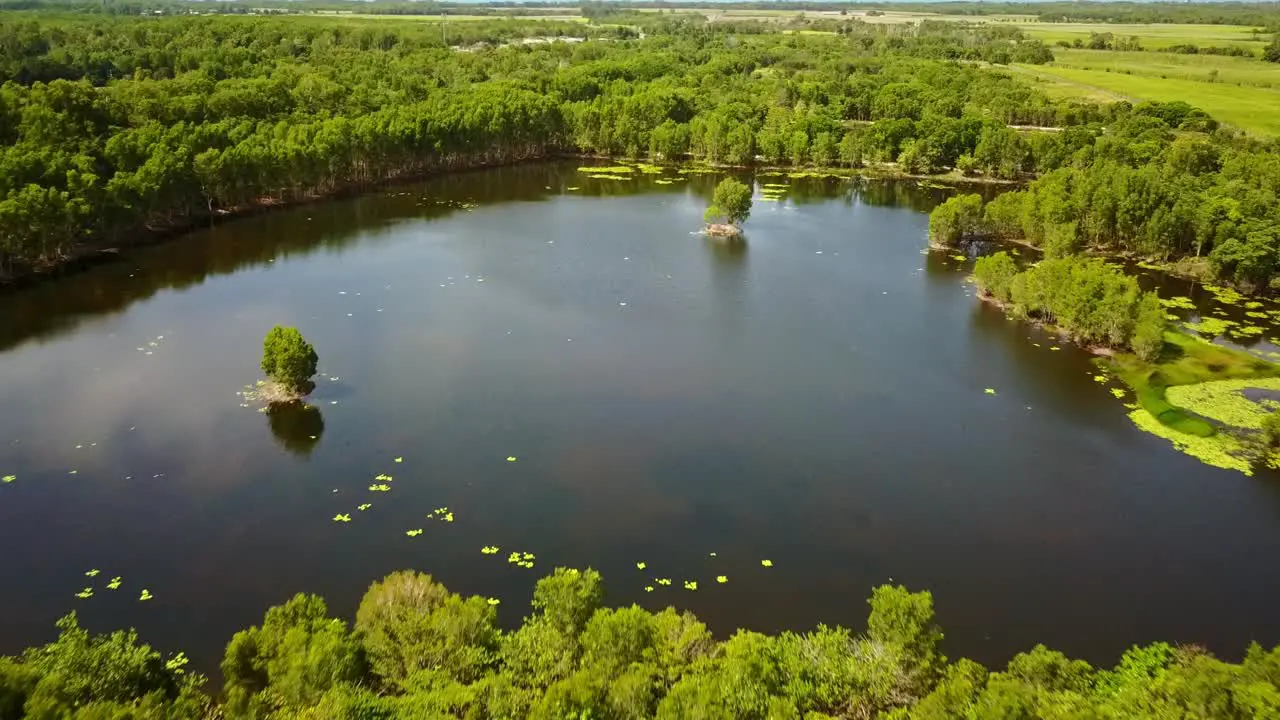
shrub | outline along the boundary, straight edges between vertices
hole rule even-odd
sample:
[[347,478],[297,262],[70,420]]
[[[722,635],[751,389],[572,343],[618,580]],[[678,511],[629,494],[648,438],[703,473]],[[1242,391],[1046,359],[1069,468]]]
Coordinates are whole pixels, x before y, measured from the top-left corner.
[[1018,269],[1013,259],[1006,252],[1002,251],[991,255],[978,258],[974,268],[974,278],[980,290],[988,294],[1001,302],[1009,302],[1013,278],[1018,274]]
[[932,243],[943,246],[953,246],[966,239],[971,238],[981,233],[985,226],[983,222],[983,206],[981,197],[975,193],[950,198],[932,211],[929,220],[929,238]]
[[705,217],[708,222],[721,219],[731,224],[737,225],[745,221],[749,216],[752,204],[752,191],[747,185],[733,178],[726,178],[718,184],[714,191],[712,204],[706,210]]
[[305,393],[317,370],[318,357],[312,345],[307,342],[296,328],[276,326],[265,336],[263,356],[261,367],[267,376],[290,391]]

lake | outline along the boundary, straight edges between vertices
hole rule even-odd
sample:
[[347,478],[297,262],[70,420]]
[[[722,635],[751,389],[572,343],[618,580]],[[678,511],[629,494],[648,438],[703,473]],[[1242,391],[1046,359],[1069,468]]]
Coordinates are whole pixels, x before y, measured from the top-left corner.
[[[131,626],[164,651],[185,650],[200,670],[213,672],[230,635],[297,591],[320,593],[348,619],[370,581],[399,568],[426,570],[456,591],[497,597],[508,627],[526,613],[533,582],[557,565],[597,568],[605,575],[609,603],[689,608],[723,637],[737,627],[774,631],[837,623],[862,628],[870,588],[887,581],[933,591],[948,653],[997,664],[1039,642],[1095,662],[1110,663],[1130,644],[1160,639],[1201,644],[1232,658],[1250,641],[1279,642],[1280,481],[1206,467],[1132,426],[1085,352],[1006,318],[974,299],[966,261],[926,252],[927,210],[948,195],[911,184],[795,179],[781,202],[756,202],[743,246],[723,246],[697,234],[716,176],[593,179],[564,164],[539,164],[467,173],[233,221],[87,271],[0,297],[0,475],[17,475],[0,494],[0,653],[49,640],[55,619],[72,609],[95,631]],[[321,371],[312,411],[263,414],[238,393],[260,377],[261,338],[275,324],[296,325],[318,349]],[[507,563],[511,551],[536,554],[534,570]],[[393,476],[388,493],[368,490],[379,473]],[[454,522],[426,516],[447,507]],[[645,593],[659,576],[675,581]]]

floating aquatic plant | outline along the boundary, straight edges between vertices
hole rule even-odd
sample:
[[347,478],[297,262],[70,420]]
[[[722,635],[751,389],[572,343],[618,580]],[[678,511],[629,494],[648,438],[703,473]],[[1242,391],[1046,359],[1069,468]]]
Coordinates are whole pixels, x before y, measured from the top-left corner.
[[92,597],[94,593],[93,589],[90,587],[86,587],[81,591],[75,594],[76,597],[82,599],[87,599]]
[[111,579],[111,581],[106,585],[107,589],[112,590],[117,590],[121,585],[122,581],[121,577],[118,576]]
[[727,583],[728,579],[726,575],[718,575],[716,578],[716,582],[722,584]]
[[683,585],[686,590],[695,591],[697,590],[698,585],[696,581],[684,581]]
[[358,511],[365,511],[371,507],[372,507],[372,503],[366,503],[358,505]]
[[499,552],[499,548],[496,546],[484,546],[481,550],[482,553],[488,555],[496,554]]
[[148,589],[142,589],[139,599],[141,601],[146,601],[150,600],[154,597]]
[[369,486],[368,490],[375,492],[386,492],[390,490],[390,486],[383,484],[375,484]]
[[984,393],[990,395],[997,395],[996,391],[992,388],[985,388]]
[[672,584],[672,580],[669,578],[659,578],[654,580],[658,585],[669,586]]
[[333,521],[347,523],[351,521],[351,518],[349,514],[338,514],[334,516]]
[[100,570],[95,568],[85,572],[85,576],[90,578],[95,577],[100,574]]
[[1242,454],[1243,448],[1237,439],[1228,433],[1218,433],[1206,438],[1178,431],[1163,424],[1144,409],[1137,409],[1129,413],[1128,417],[1140,429],[1169,441],[1178,450],[1197,459],[1206,464],[1225,469],[1236,470],[1246,475],[1252,475],[1251,463]]
[[403,461],[403,457],[397,457],[393,459],[395,463],[402,463]]
[[621,175],[633,173],[635,168],[623,165],[615,166],[589,166],[579,167],[578,171],[582,173],[591,175],[600,174]]
[[1260,378],[1213,381],[1189,385],[1178,385],[1166,389],[1166,397],[1170,403],[1210,419],[1230,426],[1253,430],[1260,429],[1270,410],[1261,403],[1252,401],[1242,393],[1246,390],[1253,389],[1280,392],[1280,378]]
[[637,562],[636,564],[636,568],[640,570],[644,570],[647,566],[648,565],[644,562]]
[[8,484],[16,481],[17,477],[16,475],[7,475],[0,478],[0,483]]
[[968,256],[960,254],[952,255],[952,259],[959,261],[964,261],[968,260]]
[[515,456],[509,456],[506,458],[507,462],[513,463],[517,461],[517,457]]
[[1110,388],[1110,391],[1113,396],[1118,399],[1122,398],[1126,395],[1123,389],[1117,388]]
[[771,560],[765,559],[761,561],[761,565],[764,567],[768,568],[773,566],[773,562]]
[[644,587],[644,591],[647,592],[652,592],[654,591],[654,587],[652,585],[648,585]]
[[1159,298],[1160,304],[1167,308],[1186,309],[1195,309],[1195,306],[1190,297],[1184,296],[1175,296],[1167,298]]
[[409,530],[405,533],[409,537],[415,537],[419,536],[423,534],[423,529],[419,529]]
[[487,603],[492,606],[496,606],[500,604],[500,599],[491,597],[487,599]]

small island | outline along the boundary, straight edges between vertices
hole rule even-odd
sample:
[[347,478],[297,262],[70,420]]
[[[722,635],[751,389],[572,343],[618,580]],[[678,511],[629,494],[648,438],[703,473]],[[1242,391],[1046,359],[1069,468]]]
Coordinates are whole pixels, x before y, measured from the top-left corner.
[[710,236],[727,239],[736,239],[742,236],[741,224],[749,217],[752,204],[752,190],[747,185],[733,178],[726,178],[719,183],[714,191],[712,203],[706,210],[704,217],[706,224],[705,233]]
[[296,328],[276,325],[265,337],[261,367],[269,380],[259,384],[258,397],[266,401],[268,406],[298,402],[311,393],[315,387],[313,379],[317,371],[318,357],[314,348]]

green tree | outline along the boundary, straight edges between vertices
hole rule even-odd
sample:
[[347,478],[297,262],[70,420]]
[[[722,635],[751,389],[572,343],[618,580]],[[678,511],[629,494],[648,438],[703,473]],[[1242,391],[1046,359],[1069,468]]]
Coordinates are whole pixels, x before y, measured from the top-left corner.
[[1275,269],[1277,261],[1277,235],[1274,230],[1261,230],[1249,233],[1244,238],[1232,237],[1216,247],[1209,253],[1209,258],[1219,276],[1226,277],[1245,285],[1260,286],[1270,278]]
[[976,194],[953,196],[938,206],[929,215],[929,238],[933,244],[941,246],[953,246],[963,241],[980,235],[984,230],[982,198]]
[[296,328],[276,326],[265,337],[261,367],[268,377],[290,391],[302,393],[306,392],[317,370],[318,357],[312,345],[307,342]]
[[59,635],[55,642],[26,652],[18,661],[0,657],[0,718],[30,718],[34,720],[59,720],[63,718],[130,717],[162,717],[174,720],[203,717],[207,700],[196,690],[204,679],[184,672],[185,659],[166,660],[155,650],[139,642],[136,633],[119,631],[106,635],[92,635],[80,627],[73,612],[58,621]]
[[708,222],[723,220],[734,225],[738,225],[745,221],[749,216],[752,204],[752,190],[747,185],[733,178],[726,178],[717,185],[714,192],[712,203],[706,210],[705,217]]
[[974,278],[980,290],[988,294],[1001,302],[1008,303],[1011,298],[1011,288],[1013,279],[1018,273],[1018,269],[1012,257],[1004,250],[990,255],[980,257],[976,260],[974,268]]
[[299,594],[286,603],[268,610],[261,625],[236,633],[228,645],[221,668],[225,679],[226,715],[232,718],[257,718],[281,710],[297,710],[314,705],[333,687],[357,682],[364,676],[364,663],[358,642],[348,632],[345,622],[328,617],[326,604],[318,596]]
[[388,685],[404,687],[414,674],[425,671],[435,672],[462,683],[475,682],[495,662],[498,646],[495,609],[482,597],[462,598],[432,580],[431,576],[410,571],[392,573],[371,586],[360,603],[356,618],[356,629],[372,670]]

